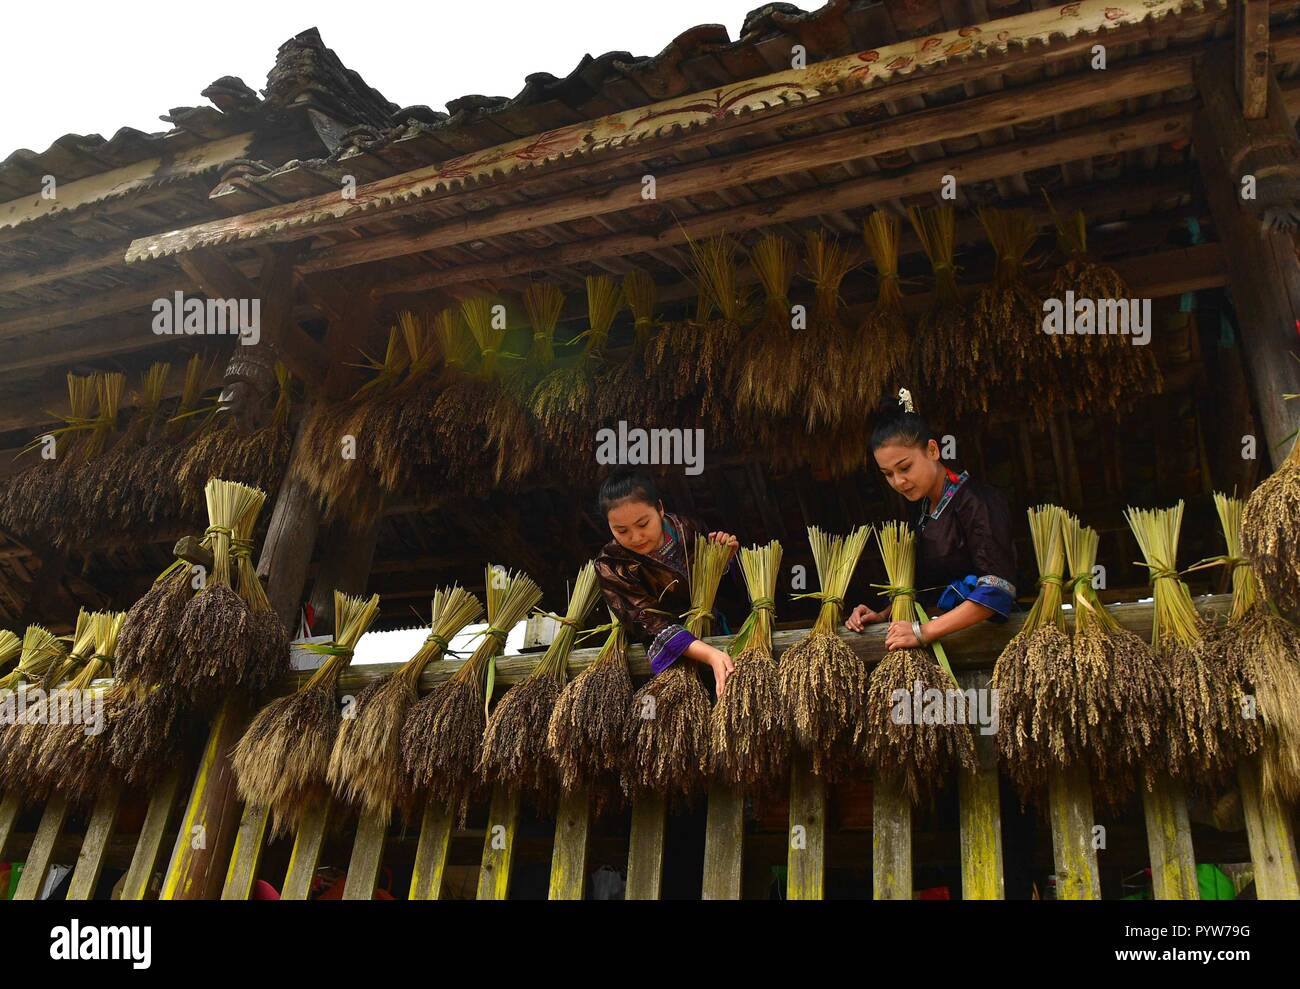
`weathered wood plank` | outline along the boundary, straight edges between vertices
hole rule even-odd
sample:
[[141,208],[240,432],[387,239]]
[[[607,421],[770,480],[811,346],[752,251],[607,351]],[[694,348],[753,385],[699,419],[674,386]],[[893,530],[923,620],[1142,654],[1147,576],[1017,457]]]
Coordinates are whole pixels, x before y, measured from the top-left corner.
[[1100,887],[1096,851],[1092,838],[1094,820],[1091,789],[1086,770],[1076,766],[1069,770],[1054,772],[1049,780],[1049,819],[1052,835],[1056,876],[1056,898],[1063,900],[1100,900]]
[[11,791],[6,793],[0,801],[0,860],[5,857],[9,840],[13,833],[18,816],[22,809],[22,800],[20,794],[16,791]]
[[873,782],[873,898],[879,900],[897,899],[912,900],[912,818],[910,801],[901,787],[878,778]]
[[333,800],[324,799],[306,811],[297,831],[281,896],[286,900],[305,900],[309,898],[312,881],[315,875],[333,807]]
[[[959,825],[962,874],[962,899],[967,900],[999,900],[1005,898],[1002,852],[1001,815],[995,736],[982,734],[976,729],[975,739],[978,768],[974,773],[962,773],[959,777]],[[986,689],[989,682],[989,671],[959,672],[958,679],[962,689]]]
[[493,790],[483,851],[477,894],[478,900],[507,900],[509,895],[515,840],[517,836],[521,803],[519,794],[497,785]]
[[629,848],[627,883],[625,898],[629,900],[660,900],[662,889],[666,820],[666,803],[663,797],[650,795],[637,798],[633,803]]
[[438,900],[441,895],[447,858],[453,826],[453,815],[449,808],[437,800],[431,799],[426,802],[414,864],[408,899],[414,900]]
[[1254,871],[1258,900],[1300,900],[1300,877],[1298,873],[1295,841],[1291,815],[1272,798],[1262,790],[1259,760],[1257,756],[1242,762],[1238,768],[1240,791]]
[[183,776],[181,766],[175,766],[167,772],[152,793],[130,866],[122,886],[121,898],[125,900],[140,900],[145,898],[149,887],[177,800]]
[[246,805],[242,814],[221,896],[222,900],[248,900],[255,884],[263,850],[265,835],[270,816],[269,809]]
[[344,889],[343,899],[372,900],[382,861],[387,829],[387,817],[362,810],[356,831]]
[[715,781],[709,788],[706,828],[703,887],[703,900],[737,900],[741,898],[743,874],[744,828],[744,795],[741,790]]
[[101,876],[106,851],[114,829],[120,804],[120,791],[115,785],[102,793],[94,805],[70,883],[66,899],[72,901],[92,900]]
[[556,818],[556,828],[551,867],[548,898],[552,900],[580,900],[585,899],[586,863],[590,817],[590,792],[584,787],[563,793],[559,802]]
[[800,754],[794,759],[791,776],[787,882],[787,900],[822,900],[824,895],[826,805],[826,785],[823,778],[813,773],[808,756]]
[[47,874],[55,844],[61,836],[68,812],[68,803],[65,796],[56,793],[46,802],[41,819],[26,858],[23,871],[14,894],[14,900],[34,900],[39,896]]
[[1167,775],[1160,775],[1153,781],[1151,789],[1143,789],[1142,796],[1153,882],[1154,899],[1199,899],[1199,887],[1184,788]]

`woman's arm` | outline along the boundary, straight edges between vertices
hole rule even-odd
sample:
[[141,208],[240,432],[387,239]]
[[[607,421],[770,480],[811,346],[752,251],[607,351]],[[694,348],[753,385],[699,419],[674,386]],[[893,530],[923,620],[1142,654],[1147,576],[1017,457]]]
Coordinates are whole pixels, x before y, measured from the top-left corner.
[[714,673],[718,698],[721,697],[727,679],[734,670],[734,664],[731,658],[727,653],[712,646],[700,639],[696,639],[686,648],[683,655],[694,661],[710,667]]
[[[995,611],[968,599],[949,611],[921,624],[921,631],[926,644],[934,642],[963,629],[979,624],[994,615]],[[890,650],[920,647],[911,623],[899,621],[891,624],[886,635],[886,647]]]

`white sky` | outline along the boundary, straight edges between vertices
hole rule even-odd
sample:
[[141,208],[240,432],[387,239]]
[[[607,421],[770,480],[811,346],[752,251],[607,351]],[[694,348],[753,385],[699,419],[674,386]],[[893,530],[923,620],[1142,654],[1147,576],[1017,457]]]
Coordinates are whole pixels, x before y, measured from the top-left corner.
[[426,104],[441,111],[448,100],[464,95],[515,96],[529,73],[545,70],[564,78],[583,55],[623,49],[638,55],[655,55],[681,32],[700,23],[721,23],[735,40],[748,10],[761,6],[762,0],[487,0],[366,0],[269,0],[198,4],[192,0],[71,0],[55,5],[18,0],[5,5],[0,47],[0,161],[21,146],[40,152],[65,133],[113,135],[122,125],[155,132],[169,127],[157,118],[171,107],[206,104],[199,92],[219,76],[236,75],[260,94],[279,45],[312,25],[346,65],[398,106]]

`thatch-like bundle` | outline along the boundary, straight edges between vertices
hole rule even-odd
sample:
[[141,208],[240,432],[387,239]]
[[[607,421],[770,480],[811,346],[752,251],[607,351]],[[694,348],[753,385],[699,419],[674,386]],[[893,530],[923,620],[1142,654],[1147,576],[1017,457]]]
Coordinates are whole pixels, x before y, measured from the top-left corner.
[[483,739],[495,670],[495,658],[502,653],[508,633],[541,600],[541,591],[529,576],[489,565],[486,572],[488,626],[477,649],[459,669],[412,708],[402,729],[401,746],[406,792],[422,793],[456,811],[462,822],[478,789]]
[[845,592],[871,532],[871,526],[859,526],[845,536],[832,536],[813,526],[808,532],[821,590],[812,595],[822,601],[817,620],[807,636],[784,653],[778,669],[787,722],[799,746],[811,755],[813,771],[831,779],[860,765],[865,720],[864,706],[867,689],[866,665],[838,635]]
[[599,592],[594,565],[588,561],[578,574],[565,615],[551,615],[561,625],[543,657],[529,676],[507,692],[497,704],[488,720],[484,734],[480,769],[484,784],[500,784],[514,792],[526,794],[538,808],[548,806],[557,795],[558,783],[554,760],[546,744],[548,728],[555,705],[567,681],[567,660],[575,644],[579,630],[594,608]]
[[869,409],[884,395],[893,393],[905,381],[916,380],[911,366],[912,340],[903,307],[898,255],[901,223],[897,215],[877,208],[863,225],[863,237],[877,272],[877,296],[859,329],[856,353],[858,357],[858,396]]
[[235,564],[238,581],[238,594],[247,607],[249,644],[247,666],[236,676],[235,683],[253,698],[259,698],[282,676],[290,672],[288,662],[290,634],[273,607],[261,582],[253,557],[255,546],[253,535],[261,509],[265,502],[265,494],[259,491],[254,496],[245,496],[246,508],[234,526],[229,555]]
[[651,275],[640,269],[633,269],[625,275],[622,284],[623,297],[633,318],[633,344],[623,361],[611,364],[596,379],[595,407],[597,420],[603,424],[611,424],[621,420],[651,424],[676,415],[675,384],[668,375],[654,374],[650,349],[662,327],[654,317],[656,286]]
[[1293,442],[1289,455],[1275,473],[1258,485],[1247,500],[1243,513],[1241,527],[1242,550],[1251,562],[1264,596],[1286,613],[1300,612],[1300,435]]
[[806,428],[810,432],[838,425],[845,416],[856,408],[859,391],[856,377],[861,363],[856,358],[857,343],[844,325],[839,291],[843,279],[853,266],[850,254],[836,241],[819,231],[808,235],[805,245],[806,277],[813,283],[814,297],[806,328],[802,330],[796,325],[799,347],[790,370],[798,369],[802,378],[802,411]]
[[[959,770],[972,771],[976,768],[974,738],[966,719],[946,720],[947,704],[942,705],[946,716],[933,723],[928,715],[933,690],[941,698],[959,687],[950,669],[939,664],[929,649],[898,649],[887,652],[870,674],[864,714],[868,729],[864,739],[865,756],[881,778],[905,790],[913,804],[919,804],[935,790],[951,780]],[[915,536],[906,523],[886,522],[877,535],[890,585],[884,591],[892,599],[891,620],[911,622],[918,619],[915,603]],[[912,700],[918,695],[926,699],[923,711],[914,710]],[[905,698],[909,716],[899,717],[900,698]]]
[[401,729],[412,706],[418,701],[418,684],[427,665],[444,657],[453,638],[482,614],[483,606],[471,593],[456,585],[434,592],[430,633],[418,651],[393,674],[367,686],[356,699],[350,715],[343,718],[328,762],[327,780],[338,798],[359,805],[367,812],[388,820],[395,805],[405,807],[410,795],[403,792],[400,749]]
[[118,657],[114,673],[117,679],[133,679],[148,683],[170,682],[178,658],[184,650],[184,644],[180,637],[180,619],[193,595],[195,574],[188,562],[177,558],[156,578],[149,591],[134,603],[128,611],[118,642]]
[[22,640],[12,632],[6,629],[0,629],[0,670],[21,655]]
[[509,386],[511,378],[506,361],[519,361],[518,355],[504,353],[502,346],[507,330],[505,308],[484,297],[476,297],[461,302],[462,314],[478,346],[480,355],[478,374],[486,405],[487,448],[492,454],[492,479],[495,486],[516,486],[535,471],[541,455],[538,436],[533,422],[517,390]]
[[336,684],[350,662],[357,643],[373,621],[379,606],[379,595],[366,599],[334,592],[336,633],[332,644],[305,647],[328,657],[322,665],[300,689],[267,705],[256,716],[235,747],[231,763],[241,800],[248,804],[271,809],[273,834],[287,834],[295,831],[307,809],[330,797],[326,781],[331,754],[341,724]]
[[763,288],[764,298],[757,322],[744,337],[736,360],[732,390],[738,414],[748,431],[754,431],[770,419],[785,419],[795,414],[801,376],[790,373],[800,344],[793,326],[790,298],[791,285],[798,258],[795,248],[786,238],[768,232],[750,249],[750,261]]
[[909,209],[909,221],[929,261],[934,279],[929,305],[919,320],[914,352],[914,361],[931,394],[949,404],[954,415],[988,408],[982,383],[988,371],[979,338],[972,333],[958,287],[955,264],[955,213],[952,207],[944,205],[925,210],[915,207]]
[[782,554],[780,543],[774,540],[765,546],[741,549],[740,562],[751,600],[752,612],[730,645],[735,667],[711,714],[711,744],[712,770],[724,781],[752,792],[769,790],[784,782],[788,764],[790,741],[777,667],[772,650],[775,592]]

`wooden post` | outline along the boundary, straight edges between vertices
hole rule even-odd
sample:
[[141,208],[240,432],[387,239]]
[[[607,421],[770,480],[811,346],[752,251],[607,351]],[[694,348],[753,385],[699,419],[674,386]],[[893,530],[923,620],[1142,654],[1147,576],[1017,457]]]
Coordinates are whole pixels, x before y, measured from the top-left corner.
[[586,864],[590,811],[589,791],[584,787],[565,792],[561,797],[556,817],[556,827],[548,898],[552,900],[581,900],[585,898]]
[[1076,766],[1068,770],[1053,772],[1049,780],[1049,810],[1056,874],[1056,897],[1062,900],[1100,900],[1100,886],[1096,852],[1092,838],[1094,823],[1091,789],[1086,769]]
[[67,798],[60,794],[55,794],[46,802],[38,828],[26,857],[24,869],[14,893],[14,900],[35,900],[39,895],[47,874],[55,846],[62,834],[68,811]]
[[122,888],[121,898],[127,900],[141,900],[146,897],[161,848],[173,811],[182,778],[182,766],[176,766],[168,771],[152,792],[140,834]]
[[627,886],[624,897],[628,900],[659,900],[662,889],[666,818],[666,800],[656,795],[643,795],[633,801],[629,851]]
[[425,807],[412,875],[408,900],[438,900],[441,896],[447,858],[453,826],[453,813],[446,805],[434,799],[429,799]]
[[221,895],[222,900],[248,900],[253,889],[261,859],[262,848],[270,814],[266,808],[245,806],[231,855],[229,867]]
[[91,900],[101,877],[104,857],[115,826],[120,802],[120,791],[115,785],[103,792],[95,803],[72,876],[66,898],[71,901]]
[[296,833],[282,892],[282,900],[307,900],[327,832],[332,806],[332,801],[324,800],[306,810]]
[[1254,871],[1258,899],[1300,900],[1300,878],[1297,871],[1297,856],[1291,815],[1273,798],[1262,790],[1259,757],[1254,756],[1239,763],[1238,770],[1241,797]]
[[794,759],[791,779],[788,858],[787,871],[787,900],[821,900],[824,896],[824,867],[826,811],[826,785],[824,779],[812,772],[810,758],[800,752]]
[[6,792],[0,803],[0,859],[3,859],[6,853],[9,840],[12,835],[18,817],[22,809],[22,802],[19,792],[14,789]]
[[1195,73],[1203,104],[1192,129],[1195,149],[1215,227],[1226,248],[1230,292],[1241,326],[1242,343],[1255,404],[1259,410],[1268,450],[1260,458],[1278,465],[1289,450],[1282,443],[1300,421],[1300,403],[1283,401],[1284,393],[1300,393],[1300,334],[1300,267],[1290,235],[1265,229],[1264,223],[1300,221],[1300,148],[1275,79],[1267,73],[1268,100],[1264,118],[1247,120],[1237,97],[1232,49],[1224,47],[1208,54]]
[[515,841],[518,830],[520,807],[519,793],[506,790],[502,785],[496,785],[493,790],[483,851],[477,894],[479,900],[508,900]]
[[1143,789],[1142,795],[1155,899],[1199,899],[1199,887],[1184,788],[1165,773],[1154,778],[1151,789]]
[[911,804],[905,791],[896,783],[889,783],[877,777],[873,786],[873,897],[879,900],[897,899],[912,900],[912,857]]
[[739,900],[742,892],[744,836],[744,794],[740,789],[715,781],[709,786],[702,895],[704,900]]
[[[1005,899],[997,752],[994,736],[981,734],[977,727],[974,731],[978,769],[973,773],[962,772],[959,777],[959,821],[963,900]],[[958,674],[959,685],[964,689],[988,689],[989,671],[966,671]]]
[[347,871],[343,899],[372,900],[381,865],[387,829],[387,815],[382,816],[367,810],[362,810],[354,838],[352,854]]

